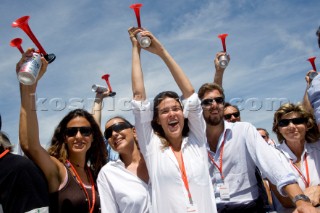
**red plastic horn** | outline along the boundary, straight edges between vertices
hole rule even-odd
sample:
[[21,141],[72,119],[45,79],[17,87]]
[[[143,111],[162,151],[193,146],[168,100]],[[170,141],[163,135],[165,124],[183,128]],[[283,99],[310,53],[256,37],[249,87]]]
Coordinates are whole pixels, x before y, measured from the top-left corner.
[[37,39],[31,30],[28,24],[28,19],[29,21],[30,16],[24,16],[17,19],[17,20],[12,23],[12,27],[18,27],[24,31],[29,37],[37,47],[39,49],[40,53],[44,55],[45,59],[50,63],[54,61],[55,57],[56,58],[54,54],[47,54],[46,52]]
[[141,8],[143,4],[139,3],[135,4],[130,5],[130,8],[134,10],[136,16],[138,27],[141,28],[140,12],[140,8]]
[[24,52],[24,51],[21,46],[22,42],[22,39],[20,38],[14,38],[16,39],[12,39],[10,43],[10,46],[18,48],[18,49],[22,55]]
[[226,52],[226,45],[225,40],[228,35],[229,34],[221,34],[217,36],[219,37],[218,38],[222,39],[221,40],[224,52]]
[[311,57],[308,59],[306,60],[310,62],[312,66],[314,71],[317,71],[316,67],[315,62],[316,57]]
[[117,94],[111,90],[113,89],[112,88],[110,83],[109,80],[110,75],[108,74],[106,74],[102,76],[102,80],[103,78],[106,82],[110,92],[109,96],[113,96]]

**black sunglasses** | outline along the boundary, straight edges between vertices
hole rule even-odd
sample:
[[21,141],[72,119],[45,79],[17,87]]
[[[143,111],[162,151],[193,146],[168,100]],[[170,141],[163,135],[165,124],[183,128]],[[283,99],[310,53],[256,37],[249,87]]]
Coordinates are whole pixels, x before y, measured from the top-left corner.
[[66,136],[70,137],[74,137],[78,132],[79,130],[81,134],[83,136],[90,136],[92,133],[92,129],[91,127],[87,127],[83,126],[85,127],[71,127],[66,129],[65,134]]
[[113,130],[114,131],[118,133],[125,129],[131,128],[134,127],[130,124],[126,122],[118,122],[120,123],[116,123],[106,129],[105,128],[104,136],[107,141],[112,135]]
[[213,101],[214,101],[218,104],[223,104],[224,102],[224,98],[222,97],[218,97],[214,98],[210,98],[202,100],[201,103],[202,106],[208,106],[212,105]]
[[233,115],[236,119],[237,118],[240,116],[240,112],[237,112],[233,113],[224,115],[224,118],[227,120],[231,118]]
[[288,126],[290,122],[296,125],[301,124],[303,124],[307,122],[307,118],[294,118],[292,119],[283,119],[279,120],[278,125],[280,127],[284,127]]

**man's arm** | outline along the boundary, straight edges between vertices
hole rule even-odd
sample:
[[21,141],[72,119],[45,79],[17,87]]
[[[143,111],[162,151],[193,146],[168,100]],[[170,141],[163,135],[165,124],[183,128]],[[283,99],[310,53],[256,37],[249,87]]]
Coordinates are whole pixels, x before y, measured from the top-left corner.
[[[220,56],[227,54],[224,52],[218,52],[216,55],[215,59],[214,60],[215,69],[214,82],[215,83],[222,87],[223,78],[224,72],[226,68],[224,68],[220,67],[219,62],[219,57],[222,57]],[[230,62],[230,58],[228,54],[228,58]]]

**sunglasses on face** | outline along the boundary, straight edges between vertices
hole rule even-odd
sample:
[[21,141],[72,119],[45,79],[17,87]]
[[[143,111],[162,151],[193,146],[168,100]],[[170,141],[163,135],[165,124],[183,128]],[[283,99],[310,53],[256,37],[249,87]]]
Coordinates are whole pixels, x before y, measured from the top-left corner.
[[84,136],[90,136],[92,133],[92,128],[90,127],[69,127],[71,128],[67,128],[65,132],[65,135],[69,137],[73,137],[77,135],[78,131],[80,131],[81,135]]
[[106,129],[105,130],[104,135],[106,140],[107,140],[112,136],[112,132],[114,131],[118,133],[125,129],[132,128],[133,126],[125,122],[118,122],[120,123],[116,123]]
[[292,119],[282,119],[278,122],[278,126],[281,127],[285,127],[289,125],[291,123],[295,125],[302,124],[306,123],[307,122],[307,118],[294,118]]
[[224,117],[226,120],[231,119],[232,115],[233,116],[236,118],[237,118],[241,115],[240,114],[239,112],[237,112],[233,113],[224,115]]
[[264,135],[261,135],[263,139],[264,137],[264,139],[268,136]]
[[217,97],[215,98],[211,98],[205,99],[201,101],[201,105],[207,107],[207,106],[211,106],[213,102],[216,102],[218,104],[223,104],[224,102],[224,98],[222,97]]

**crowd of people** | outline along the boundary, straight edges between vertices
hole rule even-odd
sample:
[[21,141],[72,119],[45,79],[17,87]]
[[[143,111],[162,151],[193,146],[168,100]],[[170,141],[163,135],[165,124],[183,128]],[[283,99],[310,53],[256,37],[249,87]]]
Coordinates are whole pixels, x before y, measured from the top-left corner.
[[[214,62],[216,71],[213,82],[205,82],[196,92],[191,82],[161,42],[149,30],[131,27],[128,32],[132,45],[132,69],[131,78],[133,98],[131,102],[134,119],[134,125],[125,118],[118,116],[110,118],[102,129],[101,122],[103,100],[109,96],[111,91],[97,92],[91,113],[83,109],[72,110],[56,125],[49,149],[46,151],[40,144],[37,112],[33,109],[38,82],[47,70],[48,62],[41,57],[42,67],[34,85],[20,84],[21,107],[20,111],[19,138],[20,146],[27,157],[11,154],[12,146],[6,134],[0,129],[0,212],[61,212],[150,213],[179,212],[220,213],[247,212],[251,213],[274,212],[320,212],[316,207],[320,204],[320,74],[313,79],[306,77],[307,87],[303,104],[286,103],[275,112],[273,122],[273,130],[278,140],[271,139],[266,129],[254,127],[251,123],[241,120],[240,111],[236,105],[226,102],[222,81],[225,68],[219,65],[219,59],[225,52],[217,53]],[[151,103],[147,98],[140,56],[142,50],[156,55],[164,62],[178,87],[182,95],[172,91],[159,91]],[[151,45],[145,48],[141,47],[136,37],[138,33],[151,39]],[[26,59],[32,56],[34,49],[30,48],[22,56],[16,67],[17,73]]]

